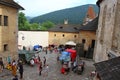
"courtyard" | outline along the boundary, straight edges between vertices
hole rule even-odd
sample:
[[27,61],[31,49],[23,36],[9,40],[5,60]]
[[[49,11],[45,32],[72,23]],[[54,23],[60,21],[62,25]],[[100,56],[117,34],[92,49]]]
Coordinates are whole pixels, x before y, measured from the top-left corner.
[[[95,69],[93,65],[94,64],[93,60],[85,59],[82,60],[85,61],[85,69],[82,75],[79,75],[75,73],[72,71],[70,71],[66,76],[65,74],[61,74],[60,70],[61,68],[61,64],[58,60],[57,62],[57,57],[58,53],[50,53],[46,54],[45,52],[41,52],[38,54],[36,54],[37,57],[39,55],[42,61],[43,61],[43,57],[45,56],[47,61],[46,60],[46,64],[50,65],[49,66],[49,71],[48,76],[44,77],[43,74],[40,76],[39,77],[38,67],[37,63],[36,65],[32,67],[29,65],[24,65],[24,78],[21,80],[46,80],[44,79],[49,80],[89,80],[87,79],[89,76],[91,71],[93,71]],[[13,77],[10,71],[6,70],[5,69],[1,75],[0,73],[0,80],[12,80]],[[17,73],[18,75],[19,77],[19,73]]]

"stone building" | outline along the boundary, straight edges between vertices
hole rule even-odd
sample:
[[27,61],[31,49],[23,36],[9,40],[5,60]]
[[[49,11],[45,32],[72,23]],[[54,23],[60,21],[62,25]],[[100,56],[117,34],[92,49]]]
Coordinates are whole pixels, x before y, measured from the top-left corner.
[[23,10],[23,7],[22,7],[12,0],[0,0],[0,57],[2,57],[5,62],[9,59],[8,58],[14,59],[12,58],[17,58],[17,40],[18,24],[18,12],[20,9]]
[[[98,25],[98,17],[96,17],[96,18],[87,24],[83,26],[80,27],[79,36],[79,43],[85,44],[84,45],[84,54],[83,55],[84,57],[93,58],[93,52],[96,39],[96,32]],[[82,57],[82,56],[81,55],[81,57]]]
[[80,25],[74,25],[68,24],[68,20],[66,20],[65,19],[64,24],[59,24],[54,27],[50,29],[49,30],[49,44],[59,45],[63,44],[63,46],[66,42],[70,41],[74,41],[76,44],[78,41],[78,37],[79,29]]
[[[84,52],[85,53],[81,54],[81,58],[82,56],[92,58],[93,57],[94,43],[95,45],[96,35],[96,31],[98,23],[98,16],[96,19],[96,15],[94,10],[92,6],[90,6],[89,5],[88,10],[85,17],[83,24],[83,26],[81,26],[79,30],[80,30],[79,33],[79,43],[85,44],[84,45]],[[88,50],[89,48],[89,52]]]
[[106,60],[110,59],[108,58],[113,58],[117,56],[120,56],[120,21],[119,23],[120,19],[120,0],[98,0],[97,3],[100,8],[99,17],[98,24],[97,37],[96,48],[94,52],[94,56],[95,56],[94,58],[95,62],[100,62]]
[[96,36],[96,32],[98,24],[98,17],[96,17],[96,15],[92,6],[89,6],[85,18],[83,22],[83,25],[74,25],[68,24],[68,20],[66,20],[65,19],[64,24],[60,24],[56,25],[54,28],[49,29],[49,44],[53,44],[57,45],[64,44],[69,41],[74,41],[76,43],[81,43],[79,44],[83,43],[84,44],[83,49],[85,50],[81,52],[83,53],[79,53],[80,55],[80,57],[93,58],[94,44],[95,46]]

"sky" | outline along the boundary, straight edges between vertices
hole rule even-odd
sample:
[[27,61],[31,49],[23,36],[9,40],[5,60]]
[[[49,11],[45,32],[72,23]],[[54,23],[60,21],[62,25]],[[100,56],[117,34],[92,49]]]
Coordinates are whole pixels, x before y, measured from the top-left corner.
[[24,15],[26,16],[35,17],[41,15],[55,11],[63,9],[75,7],[87,4],[96,4],[96,1],[98,0],[13,0],[22,6],[25,10],[21,11],[26,14]]

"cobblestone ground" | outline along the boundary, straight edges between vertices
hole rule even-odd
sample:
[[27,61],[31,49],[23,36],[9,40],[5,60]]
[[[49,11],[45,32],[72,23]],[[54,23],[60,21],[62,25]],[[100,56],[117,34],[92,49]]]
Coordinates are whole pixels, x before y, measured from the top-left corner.
[[[42,53],[36,54],[36,56],[40,55],[40,56],[43,61],[43,56],[45,56],[47,60],[47,64],[49,65],[49,72],[47,77],[42,76],[44,75],[39,76],[38,71],[38,65],[36,65],[33,67],[32,67],[28,65],[24,65],[24,79],[22,80],[89,80],[87,79],[86,79],[90,73],[90,72],[94,70],[93,62],[94,63],[92,60],[84,60],[85,62],[85,69],[82,75],[79,75],[71,71],[70,72],[69,74],[65,75],[60,73],[61,63],[59,62],[57,62],[56,58],[58,54],[56,53],[51,53],[45,54],[44,52],[40,52]],[[4,70],[2,74],[0,72],[0,80],[12,80],[13,77],[9,71]],[[19,72],[18,75],[19,77]]]

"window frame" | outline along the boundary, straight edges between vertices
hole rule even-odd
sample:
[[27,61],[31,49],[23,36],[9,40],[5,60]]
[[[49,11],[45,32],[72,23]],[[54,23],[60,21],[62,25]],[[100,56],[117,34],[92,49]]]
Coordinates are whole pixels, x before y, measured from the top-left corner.
[[74,35],[74,38],[77,38],[77,35]]
[[56,34],[54,34],[54,37],[56,37]]
[[8,26],[8,16],[4,15],[4,26]]
[[63,34],[62,37],[65,37],[65,34]]
[[86,43],[86,39],[82,39],[82,43],[85,44]]
[[8,51],[8,44],[4,44],[3,46],[3,50],[6,51]]

